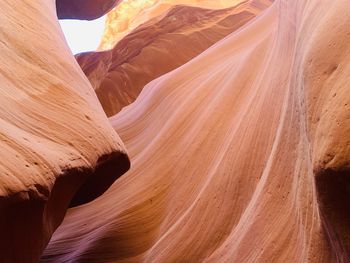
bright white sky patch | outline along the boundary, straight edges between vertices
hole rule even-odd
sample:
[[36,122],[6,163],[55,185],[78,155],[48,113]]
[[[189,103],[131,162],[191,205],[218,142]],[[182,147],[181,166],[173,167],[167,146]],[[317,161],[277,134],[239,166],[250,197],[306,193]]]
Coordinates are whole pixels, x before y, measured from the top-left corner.
[[67,42],[71,49],[73,54],[89,51],[95,51],[100,43],[101,38],[103,33],[105,24],[106,16],[100,18],[92,21],[74,20],[61,20],[59,21],[66,38]]

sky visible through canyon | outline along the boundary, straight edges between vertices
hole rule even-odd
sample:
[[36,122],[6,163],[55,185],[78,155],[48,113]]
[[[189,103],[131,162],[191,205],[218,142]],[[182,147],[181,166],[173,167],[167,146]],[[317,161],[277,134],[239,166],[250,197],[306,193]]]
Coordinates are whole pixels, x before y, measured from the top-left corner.
[[66,38],[66,40],[74,55],[75,54],[90,51],[95,51],[99,45],[101,37],[103,33],[106,17],[106,15],[98,19],[90,21],[78,20],[60,20],[60,24]]

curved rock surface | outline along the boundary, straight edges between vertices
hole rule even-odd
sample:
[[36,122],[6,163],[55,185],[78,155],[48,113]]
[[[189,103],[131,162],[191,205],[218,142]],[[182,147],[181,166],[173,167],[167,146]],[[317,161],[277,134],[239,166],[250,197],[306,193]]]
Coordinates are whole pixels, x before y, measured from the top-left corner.
[[118,4],[122,0],[56,0],[56,4],[57,14],[59,19],[72,19],[91,20],[95,19],[104,15],[105,14]]
[[[169,0],[130,0],[128,1],[121,1],[119,5],[115,7],[112,11],[107,14],[106,25],[99,49],[100,50],[108,50],[113,48],[116,44],[116,43],[122,39],[132,31],[142,24],[160,15],[164,14],[176,5],[182,5],[205,8],[212,9],[221,9],[235,6],[238,4],[247,1],[239,0],[219,0],[215,1],[209,0],[175,0],[177,1]],[[271,0],[261,0],[259,1],[269,3]]]
[[[270,8],[253,21],[216,44],[183,66],[149,83],[134,102],[110,120],[128,147],[133,165],[130,171],[113,185],[104,196],[82,207],[71,209],[46,250],[43,262],[268,262],[349,262],[350,242],[349,212],[350,156],[350,97],[349,93],[350,71],[350,6],[347,0],[330,1],[308,0],[277,0]],[[179,43],[179,53],[183,46]]]
[[[156,78],[184,64],[224,37],[236,30],[253,18],[260,12],[268,6],[267,1],[248,1],[237,6],[225,9],[215,10],[186,6],[175,6],[161,16],[150,20],[127,35],[110,51],[83,53],[76,56],[78,62],[94,87],[96,93],[107,115],[111,116],[117,113],[125,106],[133,102],[147,83]],[[181,44],[181,52],[178,51]]]
[[86,203],[100,195],[122,174],[129,168],[129,161],[122,142],[108,121],[88,81],[79,67],[66,44],[57,19],[54,1],[39,0],[29,1],[14,0],[1,2],[0,31],[0,103],[0,147],[1,151],[0,166],[0,262],[38,262],[42,252],[54,231],[62,221],[68,207]]

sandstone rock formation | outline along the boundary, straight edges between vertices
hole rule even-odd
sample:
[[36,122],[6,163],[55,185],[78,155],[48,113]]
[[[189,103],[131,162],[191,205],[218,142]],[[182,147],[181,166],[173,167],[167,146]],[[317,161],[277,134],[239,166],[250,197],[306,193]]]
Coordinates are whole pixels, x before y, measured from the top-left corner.
[[[218,0],[214,1],[210,0],[148,0],[126,0],[119,3],[107,16],[105,31],[102,38],[99,50],[108,50],[113,48],[118,41],[119,41],[140,25],[158,16],[167,12],[168,10],[176,5],[182,5],[213,9],[221,9],[235,6],[239,3],[246,2],[241,0]],[[260,0],[260,2],[270,2],[270,0]]]
[[[84,206],[71,209],[44,252],[43,262],[291,262],[349,262],[350,244],[349,211],[350,183],[350,96],[348,90],[350,78],[350,6],[347,0],[330,1],[308,0],[277,0],[273,5],[251,22],[222,40],[183,66],[149,83],[135,102],[110,119],[128,148],[133,165],[130,171],[113,185],[103,196]],[[183,47],[178,43],[178,53]]]
[[[184,6],[176,6],[160,16],[156,17],[134,30],[120,41],[113,49],[108,51],[83,53],[76,56],[78,62],[91,82],[102,105],[107,115],[111,116],[117,113],[125,106],[134,101],[144,86],[152,80],[184,64],[219,40],[236,30],[268,6],[267,1],[249,1],[237,6],[225,9],[215,10]],[[181,44],[181,52],[178,51]]]
[[110,125],[88,81],[79,67],[66,44],[58,23],[54,1],[39,0],[33,1],[12,0],[14,1],[0,1],[0,61],[0,147],[1,151],[0,166],[0,262],[38,262],[42,252],[54,231],[62,221],[68,207],[88,202],[100,195],[129,167],[129,161],[122,142]]
[[60,19],[73,19],[92,20],[97,18],[105,14],[118,4],[122,0],[56,0],[56,7],[59,20]]

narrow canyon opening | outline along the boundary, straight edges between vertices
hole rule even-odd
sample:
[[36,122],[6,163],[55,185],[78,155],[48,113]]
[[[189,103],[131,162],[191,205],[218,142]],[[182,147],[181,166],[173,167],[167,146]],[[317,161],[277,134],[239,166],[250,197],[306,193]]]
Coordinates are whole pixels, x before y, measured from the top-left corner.
[[97,19],[89,21],[85,20],[60,19],[59,21],[62,30],[65,36],[67,43],[71,50],[74,55],[85,52],[94,51],[98,49],[104,31],[106,16],[103,16]]

